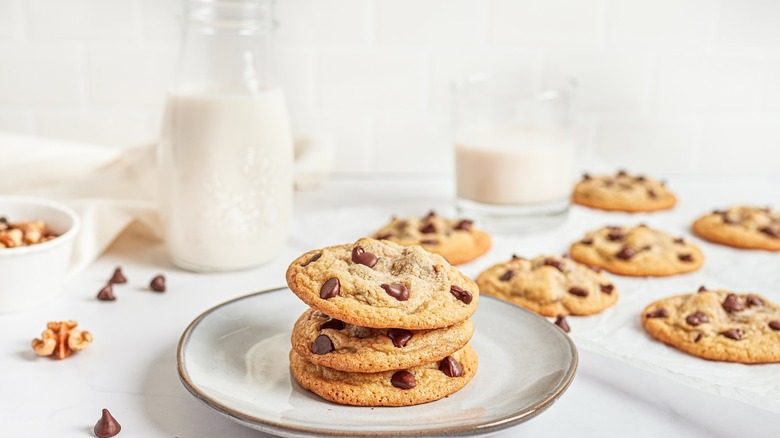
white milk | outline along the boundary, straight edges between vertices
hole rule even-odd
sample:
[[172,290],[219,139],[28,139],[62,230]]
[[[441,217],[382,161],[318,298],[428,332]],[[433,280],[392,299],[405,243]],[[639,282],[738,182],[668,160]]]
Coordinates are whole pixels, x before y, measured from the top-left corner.
[[548,128],[507,124],[502,125],[488,124],[465,126],[456,135],[456,159],[457,191],[459,197],[483,203],[509,205],[534,204],[567,200],[571,195],[574,154],[574,142],[570,135],[564,131]]
[[259,265],[269,260],[279,252],[285,243],[292,206],[292,140],[284,96],[280,89],[271,89],[255,95],[227,92],[204,86],[191,86],[169,93],[160,145],[160,172],[162,209],[167,243],[171,257],[177,265],[197,271],[242,269]]

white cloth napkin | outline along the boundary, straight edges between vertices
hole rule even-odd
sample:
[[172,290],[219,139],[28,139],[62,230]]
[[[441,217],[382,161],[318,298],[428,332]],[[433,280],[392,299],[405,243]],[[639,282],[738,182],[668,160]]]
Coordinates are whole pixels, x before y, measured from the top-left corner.
[[[0,193],[37,196],[62,202],[75,210],[82,220],[81,230],[77,238],[69,276],[75,275],[106,250],[115,239],[134,222],[140,223],[142,232],[150,239],[162,239],[161,226],[157,206],[157,178],[155,145],[148,145],[124,148],[110,147],[0,132],[0,150],[3,158],[0,162]],[[330,172],[333,159],[332,141],[326,136],[309,137],[296,140],[296,187],[312,187],[323,181]]]

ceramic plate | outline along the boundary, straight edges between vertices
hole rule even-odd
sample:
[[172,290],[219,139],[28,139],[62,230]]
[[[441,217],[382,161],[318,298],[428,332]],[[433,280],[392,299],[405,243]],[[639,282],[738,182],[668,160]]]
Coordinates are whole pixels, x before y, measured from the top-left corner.
[[479,309],[474,315],[475,333],[471,342],[479,357],[478,373],[465,388],[442,400],[412,407],[376,408],[342,406],[328,402],[298,386],[289,373],[290,332],[295,321],[307,307],[287,287],[249,295],[229,301],[205,312],[192,322],[182,336],[177,350],[178,371],[184,386],[198,399],[216,411],[246,426],[268,433],[288,437],[333,436],[458,436],[486,435],[530,419],[548,407],[566,390],[574,376],[577,364],[577,354],[574,344],[557,326],[531,312],[487,296],[480,297]]

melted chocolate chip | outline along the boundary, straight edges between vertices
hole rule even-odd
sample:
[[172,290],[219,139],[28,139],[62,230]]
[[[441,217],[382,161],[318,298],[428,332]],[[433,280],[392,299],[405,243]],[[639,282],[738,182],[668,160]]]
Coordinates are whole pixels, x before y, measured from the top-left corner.
[[461,220],[455,227],[456,230],[463,230],[468,231],[472,229],[473,225],[473,221],[469,220]]
[[768,226],[766,226],[759,229],[760,232],[772,238],[780,238],[780,233],[774,229]]
[[687,316],[686,321],[689,325],[693,326],[697,326],[703,323],[708,323],[710,320],[707,314],[700,311],[697,311]]
[[342,330],[345,328],[345,324],[343,321],[333,318],[328,321],[322,324],[319,328],[319,330],[327,329]]
[[621,231],[623,230],[617,229],[619,230],[610,230],[607,235],[607,239],[611,241],[621,241],[625,238],[625,234]]
[[718,333],[728,338],[735,340],[740,340],[742,339],[744,335],[744,331],[740,329],[737,328],[731,329]]
[[729,217],[727,212],[722,212],[720,213],[723,223],[728,224],[735,224],[738,222],[733,220]]
[[600,287],[601,292],[605,293],[610,294],[612,293],[614,289],[614,285],[612,284],[601,284]]
[[658,198],[657,197],[657,193],[652,189],[647,189],[647,195],[652,199]]
[[775,320],[768,322],[768,325],[771,329],[776,331],[780,331],[780,321]]
[[301,266],[305,267],[308,266],[310,264],[319,260],[322,255],[322,253],[318,253],[314,255],[313,255],[308,261]]
[[395,387],[401,389],[410,389],[416,387],[416,380],[414,374],[404,370],[400,371],[396,371],[391,378],[391,384]]
[[372,253],[366,251],[360,246],[355,246],[352,251],[351,258],[352,262],[364,265],[371,268],[377,263],[378,257]]
[[473,296],[469,291],[467,291],[456,285],[452,285],[450,289],[451,294],[457,299],[461,301],[466,304],[470,304],[472,302]]
[[404,284],[382,284],[380,288],[384,289],[387,294],[399,301],[404,301],[408,300],[409,296],[409,290]]
[[558,315],[554,323],[557,326],[566,333],[570,333],[570,328],[564,316],[562,315]]
[[544,265],[549,266],[555,267],[557,269],[561,272],[564,272],[565,268],[564,263],[560,261],[554,259],[548,258],[546,258],[543,263]]
[[734,294],[729,294],[725,299],[722,306],[727,312],[732,313],[744,310],[744,305],[740,301],[738,296]]
[[685,242],[684,238],[680,237],[675,239],[674,238],[674,243],[683,245]]
[[707,292],[708,291],[704,285],[703,285],[699,287],[698,291],[699,293],[703,292]]
[[648,318],[664,318],[668,317],[668,313],[666,309],[664,308],[659,308],[654,311],[647,313],[646,316]]
[[117,266],[119,267],[116,267],[110,280],[109,279],[109,284],[123,284],[127,283],[127,279],[123,274],[121,267]]
[[584,245],[592,245],[594,239],[588,238],[580,240],[582,241],[579,242]]
[[694,340],[694,343],[698,343],[703,337],[703,333],[702,332],[698,332]]
[[678,254],[678,260],[685,262],[691,262],[693,261],[693,257],[692,254],[688,253],[683,253],[685,254]]
[[430,219],[434,217],[436,217],[436,212],[434,210],[430,210],[426,216],[426,219]]
[[157,275],[151,280],[150,285],[151,290],[152,290],[156,292],[166,292],[165,278],[162,274],[158,274],[160,275]]
[[100,438],[110,438],[115,436],[121,432],[121,426],[107,409],[102,409],[102,413],[101,417],[94,426],[93,431],[95,435]]
[[506,282],[506,281],[510,281],[515,275],[515,271],[510,269],[511,270],[507,270],[500,278],[500,280]]
[[311,347],[311,351],[313,354],[322,355],[326,354],[334,350],[334,346],[332,340],[328,336],[324,335],[319,335],[313,342]]
[[632,258],[637,252],[637,251],[632,248],[628,246],[624,246],[616,253],[616,257],[622,260],[628,260]]
[[760,307],[765,305],[764,301],[759,297],[755,295],[749,294],[746,299],[746,300],[748,307],[751,307],[756,306]]
[[640,182],[644,182],[646,179],[646,177],[642,175],[638,175],[640,176],[635,177],[635,181]]
[[523,257],[521,257],[515,254],[512,255],[512,260],[523,260]]
[[116,298],[113,294],[112,285],[109,283],[101,289],[97,295],[97,299],[101,301],[112,301],[116,300]]
[[387,232],[376,236],[376,239],[379,240],[386,240],[392,237],[392,233]]
[[583,173],[582,178],[584,180],[590,180],[592,177],[587,173]]
[[451,356],[448,356],[441,360],[439,367],[439,370],[449,377],[460,377],[463,373],[463,369],[461,364]]
[[617,176],[627,176],[627,172],[625,170],[621,169],[617,171]]
[[401,348],[405,346],[409,340],[413,337],[413,333],[411,331],[402,329],[390,329],[387,334],[390,339],[392,340],[393,344],[396,348]]
[[580,287],[574,286],[570,288],[569,288],[568,292],[573,295],[581,297],[585,297],[588,295],[588,291]]
[[438,245],[438,241],[434,239],[424,239],[420,241],[421,244],[426,245]]
[[419,231],[422,233],[427,234],[434,233],[436,232],[436,228],[435,224],[431,223],[428,223],[420,228]]
[[340,289],[340,282],[338,278],[332,277],[326,281],[323,285],[320,290],[320,299],[329,299],[339,295]]

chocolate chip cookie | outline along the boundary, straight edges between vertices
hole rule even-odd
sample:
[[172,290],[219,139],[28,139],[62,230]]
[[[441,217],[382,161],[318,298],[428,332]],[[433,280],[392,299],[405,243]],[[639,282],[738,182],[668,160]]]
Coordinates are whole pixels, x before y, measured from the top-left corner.
[[660,300],[648,306],[643,312],[641,317],[643,326],[652,337],[692,355],[711,360],[752,364],[759,363],[780,362],[780,307],[758,294],[739,294],[724,290],[710,291],[702,290],[701,292],[674,296]]
[[615,175],[608,175],[592,176],[585,174],[580,182],[575,185],[573,196],[573,202],[585,206],[604,210],[630,212],[646,212],[669,209],[675,205],[676,197],[666,188],[665,183],[641,175],[633,176],[622,170]]
[[425,403],[443,398],[463,388],[472,378],[476,372],[478,363],[477,357],[470,345],[466,345],[464,348],[441,360],[423,365],[400,370],[393,370],[375,373],[352,373],[336,370],[311,363],[307,361],[293,350],[290,353],[291,371],[294,378],[302,387],[313,392],[326,400],[341,404],[360,406],[407,406]]
[[363,238],[352,244],[338,245],[307,252],[291,263],[286,274],[287,282],[292,291],[308,305],[332,317],[350,324],[373,328],[392,328],[412,330],[443,328],[460,322],[470,317],[476,309],[479,297],[477,285],[440,256],[426,251],[420,246],[402,246],[392,242]]
[[656,230],[643,225],[637,226],[608,226],[588,233],[579,241],[571,245],[570,254],[573,259],[591,266],[602,268],[612,273],[629,276],[668,276],[695,271],[700,268],[703,262],[703,255],[699,248],[680,237],[673,237],[662,231]]
[[491,246],[491,238],[487,233],[474,227],[472,221],[465,219],[449,219],[438,216],[435,212],[431,211],[427,216],[423,217],[394,218],[386,225],[371,236],[379,240],[388,240],[404,246],[420,245],[428,251],[441,255],[453,265],[458,265],[474,260],[488,251]]
[[738,206],[722,210],[716,210],[711,213],[701,217],[695,221],[692,228],[697,235],[709,241],[738,248],[751,249],[761,249],[771,251],[780,251],[780,212],[771,210],[767,208],[761,208],[746,206]]
[[465,346],[473,335],[473,324],[469,319],[446,328],[430,330],[382,329],[368,328],[345,323],[310,308],[299,318],[294,327],[291,340],[294,350],[309,362],[338,370],[352,372],[377,372],[407,368],[440,360]]
[[510,302],[533,311],[544,316],[573,315],[588,315],[600,312],[614,304],[618,298],[618,291],[612,282],[602,274],[586,266],[564,257],[540,256],[529,260],[515,256],[511,260],[494,265],[481,273],[476,280],[481,292]]

